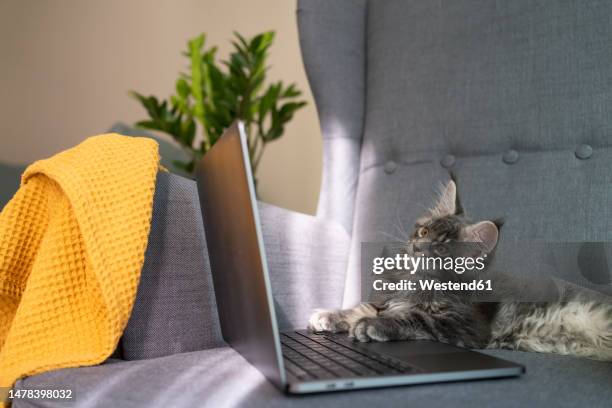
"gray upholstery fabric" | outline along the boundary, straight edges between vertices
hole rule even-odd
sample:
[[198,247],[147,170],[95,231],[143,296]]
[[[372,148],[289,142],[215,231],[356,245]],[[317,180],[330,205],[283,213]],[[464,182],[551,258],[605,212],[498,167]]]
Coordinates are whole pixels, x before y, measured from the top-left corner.
[[416,217],[433,202],[433,192],[440,182],[448,180],[448,170],[455,172],[461,197],[467,213],[475,218],[504,217],[506,222],[502,230],[498,253],[504,251],[504,242],[509,240],[590,241],[611,241],[612,223],[609,209],[612,202],[610,141],[612,136],[612,24],[612,3],[604,1],[581,2],[517,0],[502,2],[464,0],[448,2],[390,0],[368,2],[366,30],[366,109],[349,269],[344,302],[348,305],[357,302],[359,289],[359,251],[361,242],[389,239],[387,234],[400,235],[397,226],[410,229]]
[[[208,260],[203,225],[195,182],[177,175],[159,173],[155,193],[152,225],[143,269],[134,307],[122,339],[123,358],[127,360],[146,359],[214,347],[224,344],[220,332],[212,281]],[[260,204],[260,214],[272,285],[280,328],[305,327],[309,315],[315,307],[340,307],[347,262],[349,236],[340,225],[264,204]]]
[[404,160],[435,158],[448,153],[460,156],[500,154],[511,148],[520,152],[565,149],[574,150],[578,144],[588,143],[594,146],[608,146],[612,135],[611,115],[612,50],[609,46],[612,35],[610,20],[612,5],[609,1],[596,0],[587,2],[554,0],[543,1],[519,0],[492,2],[484,0],[461,0],[449,2],[435,2],[419,0],[391,0],[383,2],[373,1],[368,2],[367,39],[367,105],[362,168],[386,162],[391,155]]
[[12,165],[0,163],[0,212],[7,203],[8,203],[18,189],[20,184],[20,179],[21,175],[25,169],[25,166],[19,165]]
[[272,290],[276,306],[277,317],[280,328],[304,328],[314,308],[340,308],[342,299],[350,238],[340,224],[318,219],[314,217],[289,211],[284,209],[260,202],[260,217],[262,225],[264,243],[268,260]]
[[130,360],[150,358],[219,346],[223,344],[220,332],[209,264],[207,259],[203,224],[194,181],[179,176],[160,172],[157,179],[151,230],[143,268],[135,302],[131,316],[122,338],[123,358]]
[[317,216],[338,221],[350,232],[352,228],[353,206],[358,177],[359,156],[363,126],[365,103],[365,46],[366,0],[312,0],[308,1],[298,0],[297,16],[302,54],[310,85],[315,98],[324,141],[323,158],[323,176]]
[[231,348],[219,348],[148,360],[115,363],[94,367],[61,370],[40,375],[20,381],[17,388],[73,388],[76,395],[75,405],[48,401],[31,404],[26,401],[15,402],[14,408],[37,407],[170,407],[209,407],[214,408],[237,407],[327,407],[332,408],[413,407],[444,408],[460,406],[471,407],[493,406],[498,407],[528,407],[543,406],[566,407],[609,407],[612,396],[612,371],[610,364],[555,355],[543,355],[518,352],[498,351],[488,353],[522,363],[527,367],[527,374],[521,378],[427,385],[304,396],[285,396],[264,379],[260,373]]

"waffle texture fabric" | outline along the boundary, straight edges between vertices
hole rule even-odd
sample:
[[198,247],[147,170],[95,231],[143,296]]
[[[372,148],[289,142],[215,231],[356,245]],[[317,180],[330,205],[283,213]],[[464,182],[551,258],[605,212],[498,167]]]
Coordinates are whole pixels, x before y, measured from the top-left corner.
[[93,365],[102,362],[114,351],[129,317],[134,302],[151,224],[152,204],[159,162],[158,145],[153,139],[108,134],[89,138],[75,147],[30,165],[22,176],[20,189],[0,213],[0,387],[11,387],[18,378],[60,368]]

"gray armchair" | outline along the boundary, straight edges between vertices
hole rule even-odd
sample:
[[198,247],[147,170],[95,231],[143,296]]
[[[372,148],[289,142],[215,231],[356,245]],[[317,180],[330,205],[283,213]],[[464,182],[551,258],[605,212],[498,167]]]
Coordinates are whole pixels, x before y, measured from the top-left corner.
[[22,165],[13,165],[5,164],[0,162],[0,211],[8,203],[19,187],[20,181],[20,177],[26,167]]
[[[409,227],[431,201],[433,188],[453,171],[458,179],[464,207],[474,218],[506,217],[501,243],[525,239],[568,241],[611,241],[612,109],[612,4],[608,2],[533,1],[523,0],[504,1],[298,0],[298,22],[304,62],[318,108],[324,140],[324,176],[317,218],[265,205],[260,207],[273,289],[282,326],[303,326],[312,307],[349,305],[359,300],[359,243],[386,240],[397,224]],[[486,352],[524,364],[528,372],[523,378],[407,387],[295,398],[282,395],[233,350],[225,346],[220,336],[194,182],[177,176],[161,174],[156,191],[153,226],[136,304],[116,357],[99,366],[60,370],[21,380],[18,387],[64,386],[75,389],[77,406],[263,406],[371,407],[376,406],[607,406],[612,398],[612,368],[611,364],[555,355],[502,351]],[[24,400],[15,407],[31,406]]]

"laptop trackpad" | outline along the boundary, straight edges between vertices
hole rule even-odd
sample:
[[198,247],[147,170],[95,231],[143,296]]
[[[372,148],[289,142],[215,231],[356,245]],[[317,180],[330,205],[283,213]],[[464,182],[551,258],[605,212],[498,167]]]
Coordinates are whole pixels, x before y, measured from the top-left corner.
[[366,343],[359,343],[359,346],[367,350],[382,354],[386,354],[414,365],[426,371],[446,371],[469,370],[500,368],[514,366],[514,364],[484,354],[453,346],[431,341],[395,341],[397,342],[376,343],[378,342]]

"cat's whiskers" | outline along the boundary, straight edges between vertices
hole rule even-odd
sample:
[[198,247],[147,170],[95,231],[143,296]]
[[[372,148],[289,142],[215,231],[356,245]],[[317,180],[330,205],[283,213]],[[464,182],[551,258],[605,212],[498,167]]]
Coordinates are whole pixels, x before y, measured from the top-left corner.
[[394,243],[402,244],[406,242],[401,238],[394,235],[381,230],[378,231],[378,232],[394,240]]

